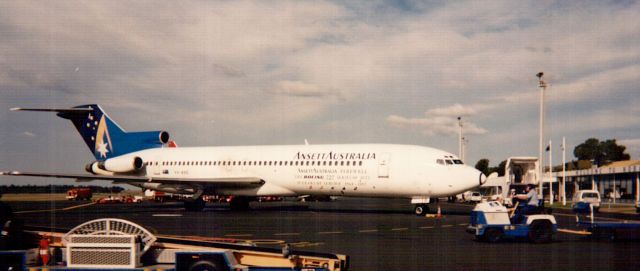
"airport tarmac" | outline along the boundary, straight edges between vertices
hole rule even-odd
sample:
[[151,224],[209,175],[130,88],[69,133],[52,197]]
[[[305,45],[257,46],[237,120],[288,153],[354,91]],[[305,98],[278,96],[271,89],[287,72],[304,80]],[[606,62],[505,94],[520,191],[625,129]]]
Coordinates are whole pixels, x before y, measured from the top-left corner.
[[[204,212],[185,212],[180,203],[149,203],[135,204],[85,205],[74,207],[83,203],[62,201],[44,202],[8,202],[20,218],[24,219],[26,225],[69,229],[89,220],[108,217],[127,219],[144,226],[157,234],[205,239],[211,237],[220,237],[251,240],[262,246],[277,247],[289,242],[295,250],[329,252],[350,255],[352,270],[555,270],[635,270],[640,246],[637,241],[617,242],[593,241],[578,235],[561,232],[557,234],[554,242],[549,244],[531,244],[527,242],[503,242],[495,244],[476,242],[472,235],[465,232],[472,205],[441,203],[445,216],[441,219],[418,217],[412,214],[412,208],[407,200],[393,199],[342,198],[333,202],[290,202],[251,203],[253,210],[242,212],[230,211],[225,204],[208,204]],[[572,215],[557,213],[556,217],[561,229],[575,229],[575,219]]]

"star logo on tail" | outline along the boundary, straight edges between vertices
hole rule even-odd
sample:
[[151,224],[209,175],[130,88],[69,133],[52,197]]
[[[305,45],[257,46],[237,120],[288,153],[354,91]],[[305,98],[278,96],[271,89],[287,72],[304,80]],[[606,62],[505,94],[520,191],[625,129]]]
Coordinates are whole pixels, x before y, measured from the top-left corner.
[[97,152],[99,152],[101,156],[106,158],[106,154],[110,151],[107,150],[108,143],[100,142],[99,144],[98,142]]

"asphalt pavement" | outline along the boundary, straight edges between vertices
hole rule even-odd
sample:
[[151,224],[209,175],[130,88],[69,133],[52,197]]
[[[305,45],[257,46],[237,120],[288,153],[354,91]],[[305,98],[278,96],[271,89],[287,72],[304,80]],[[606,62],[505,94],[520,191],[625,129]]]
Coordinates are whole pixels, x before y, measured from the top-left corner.
[[[348,254],[351,260],[351,270],[574,270],[637,270],[635,257],[640,251],[640,244],[637,240],[616,242],[593,240],[580,235],[561,232],[556,235],[554,242],[547,244],[532,244],[526,241],[509,241],[492,244],[475,241],[472,235],[465,232],[472,205],[441,203],[443,218],[419,217],[412,214],[412,207],[407,200],[396,199],[341,198],[333,202],[295,202],[291,201],[263,203],[255,202],[251,204],[252,210],[240,212],[229,210],[226,204],[208,204],[204,212],[185,212],[180,203],[161,203],[86,205],[76,202],[55,201],[51,202],[13,202],[9,203],[26,225],[46,227],[53,229],[69,229],[89,220],[109,217],[127,219],[144,226],[156,234],[197,238],[218,237],[249,240],[262,246],[279,247],[288,242],[294,250],[300,250]],[[571,214],[559,213],[555,215],[560,228],[576,231],[575,218]]]

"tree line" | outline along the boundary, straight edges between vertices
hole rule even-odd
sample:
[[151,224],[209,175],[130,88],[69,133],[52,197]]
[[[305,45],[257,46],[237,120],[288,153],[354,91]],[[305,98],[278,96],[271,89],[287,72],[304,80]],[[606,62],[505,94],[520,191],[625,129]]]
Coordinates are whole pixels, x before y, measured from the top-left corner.
[[76,188],[90,188],[93,193],[118,193],[126,189],[118,186],[109,187],[95,186],[85,186],[63,185],[2,185],[0,188],[0,193],[4,194],[9,193],[31,193],[35,194],[50,193],[66,193],[69,189]]
[[[568,161],[565,166],[567,170],[573,170],[588,169],[595,165],[598,167],[617,161],[630,160],[630,155],[625,152],[626,146],[622,145],[618,145],[616,139],[609,139],[602,141],[595,138],[590,138],[575,147],[573,153],[577,160]],[[504,175],[504,168],[506,164],[506,160],[504,160],[495,167],[491,167],[489,159],[483,158],[476,163],[475,168],[481,171],[487,176],[496,171],[500,177]],[[553,171],[559,171],[562,169],[562,165],[558,166],[554,166]]]

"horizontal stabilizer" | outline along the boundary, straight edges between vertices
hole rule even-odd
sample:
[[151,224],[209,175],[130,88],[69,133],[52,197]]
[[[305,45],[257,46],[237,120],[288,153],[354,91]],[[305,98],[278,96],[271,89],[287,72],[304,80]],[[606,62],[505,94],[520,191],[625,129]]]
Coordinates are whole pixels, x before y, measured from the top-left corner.
[[90,112],[94,109],[90,108],[67,108],[63,109],[49,108],[24,108],[17,107],[9,109],[12,111],[28,111],[49,112],[55,112],[69,114],[81,114]]

